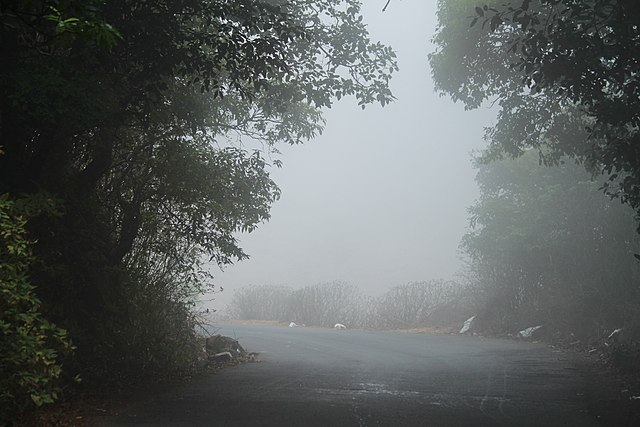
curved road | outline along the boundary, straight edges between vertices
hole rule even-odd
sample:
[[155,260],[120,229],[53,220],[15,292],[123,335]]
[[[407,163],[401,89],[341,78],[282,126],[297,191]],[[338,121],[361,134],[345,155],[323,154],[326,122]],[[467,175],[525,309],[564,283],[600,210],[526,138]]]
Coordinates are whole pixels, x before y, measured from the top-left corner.
[[602,386],[588,363],[543,345],[504,340],[457,336],[303,328],[234,325],[222,327],[219,333],[236,337],[247,350],[260,352],[261,363],[251,363],[227,369],[134,405],[118,417],[106,420],[107,426],[462,426],[562,426],[633,425],[633,417],[617,410],[618,391]]

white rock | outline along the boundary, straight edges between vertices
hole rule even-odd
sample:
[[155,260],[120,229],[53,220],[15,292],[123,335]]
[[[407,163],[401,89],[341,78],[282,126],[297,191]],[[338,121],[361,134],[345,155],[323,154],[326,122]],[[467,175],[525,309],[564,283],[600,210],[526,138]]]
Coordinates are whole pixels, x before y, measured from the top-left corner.
[[473,322],[476,316],[474,315],[465,321],[459,333],[462,334],[467,333],[471,328]]
[[346,326],[340,323],[336,323],[334,327],[336,329],[346,329]]
[[531,338],[534,333],[538,330],[544,326],[540,325],[538,326],[530,327],[523,330],[519,331],[518,336],[522,338]]
[[290,328],[297,327],[299,326],[294,322],[291,322],[289,325]]

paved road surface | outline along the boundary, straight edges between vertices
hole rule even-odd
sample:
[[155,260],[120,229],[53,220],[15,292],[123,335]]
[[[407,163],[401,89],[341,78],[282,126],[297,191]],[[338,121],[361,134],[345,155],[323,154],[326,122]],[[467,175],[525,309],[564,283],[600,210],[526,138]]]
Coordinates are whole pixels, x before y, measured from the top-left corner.
[[133,406],[120,416],[107,421],[107,426],[402,426],[561,426],[634,425],[628,415],[623,420],[612,399],[618,397],[618,393],[599,386],[584,364],[568,354],[552,350],[544,345],[473,337],[309,328],[293,328],[237,325],[223,327],[220,333],[237,337],[247,350],[261,352],[261,363],[251,363],[227,369]]

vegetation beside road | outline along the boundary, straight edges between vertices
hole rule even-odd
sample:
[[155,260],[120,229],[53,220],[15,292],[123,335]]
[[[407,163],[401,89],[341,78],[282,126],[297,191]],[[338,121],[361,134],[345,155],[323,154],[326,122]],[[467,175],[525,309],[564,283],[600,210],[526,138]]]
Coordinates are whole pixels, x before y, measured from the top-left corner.
[[[3,2],[0,8],[0,222],[0,425],[69,393],[80,379],[88,389],[193,372],[199,361],[197,295],[214,287],[206,262],[224,266],[248,258],[236,238],[238,232],[251,231],[269,218],[271,205],[281,194],[269,171],[278,165],[277,144],[300,144],[323,131],[322,110],[346,95],[362,106],[393,101],[388,82],[398,66],[391,48],[369,39],[357,0],[225,1],[203,0],[33,0]],[[637,374],[640,351],[640,103],[640,5],[633,1],[520,0],[504,5],[498,0],[475,6],[471,0],[440,0],[439,26],[430,60],[438,90],[473,109],[491,102],[500,107],[497,123],[486,132],[489,147],[476,158],[481,196],[471,209],[471,226],[460,247],[469,264],[460,283],[436,280],[402,284],[375,299],[342,282],[296,289],[258,286],[237,291],[232,307],[237,318],[296,321],[310,325],[402,329],[455,326],[474,315],[476,331],[508,335],[538,324],[547,339],[602,350],[612,364]]]
[[[232,319],[273,321],[311,326],[332,327],[338,322],[351,328],[392,329],[406,329],[430,326],[448,326],[466,318],[468,307],[461,311],[456,311],[453,306],[463,297],[464,291],[457,283],[451,281],[433,280],[426,282],[415,282],[392,288],[380,297],[373,297],[365,294],[356,286],[343,282],[337,282],[313,285],[296,289],[280,286],[251,286],[237,289],[225,313]],[[446,306],[450,306],[446,313],[440,309]]]
[[[270,177],[270,168],[279,166],[276,144],[299,144],[318,134],[324,126],[321,110],[342,97],[354,98],[361,108],[373,103],[384,105],[394,99],[387,84],[397,67],[392,48],[370,39],[357,0],[302,1],[128,0],[111,2],[100,0],[34,0],[3,2],[0,11],[0,197],[3,217],[7,206],[47,202],[52,208],[13,213],[2,225],[2,299],[0,351],[3,373],[0,401],[0,425],[14,418],[19,411],[43,405],[61,395],[48,391],[59,380],[68,387],[79,374],[84,387],[102,388],[105,382],[127,383],[165,376],[169,372],[190,372],[198,358],[196,296],[214,287],[205,262],[223,266],[247,258],[235,237],[237,232],[250,231],[268,219],[271,205],[281,192]],[[17,330],[29,356],[21,359],[12,330]],[[29,256],[18,256],[14,240],[29,242]],[[75,348],[72,355],[58,350],[60,346],[70,349],[69,339]],[[23,297],[24,305],[9,302]]]
[[[235,291],[228,313],[234,318],[288,321],[319,326],[333,326],[337,321],[356,328],[402,329],[447,327],[459,330],[466,319],[476,315],[473,325],[476,332],[492,335],[514,335],[528,327],[543,325],[537,334],[552,342],[569,344],[587,349],[603,348],[612,362],[626,369],[637,369],[632,362],[640,353],[640,265],[632,254],[640,252],[640,236],[635,232],[636,220],[630,207],[605,197],[597,191],[599,186],[581,166],[568,159],[555,168],[539,164],[537,152],[531,150],[514,159],[504,159],[488,163],[476,161],[480,197],[470,209],[470,229],[463,237],[460,248],[467,265],[457,281],[432,280],[395,286],[379,297],[371,297],[352,285],[339,282],[293,289],[285,287],[263,286],[246,287]],[[622,329],[610,341],[606,338],[616,329]]]
[[436,90],[471,109],[491,105],[498,110],[496,122],[485,131],[488,147],[476,157],[481,197],[471,209],[471,231],[465,235],[461,248],[469,257],[472,280],[481,292],[479,319],[484,328],[497,333],[542,323],[551,338],[587,346],[599,344],[615,330],[621,329],[615,343],[608,343],[607,353],[618,366],[636,370],[640,351],[640,160],[639,98],[640,4],[626,0],[526,0],[504,1],[439,0],[438,26],[434,40],[437,48],[429,57]]

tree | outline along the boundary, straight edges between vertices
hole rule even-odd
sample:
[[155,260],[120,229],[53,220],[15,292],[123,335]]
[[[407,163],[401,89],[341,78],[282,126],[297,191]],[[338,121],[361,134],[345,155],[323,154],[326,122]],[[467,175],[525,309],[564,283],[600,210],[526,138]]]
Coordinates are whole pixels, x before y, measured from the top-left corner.
[[440,25],[435,40],[439,50],[430,56],[437,88],[474,109],[486,101],[498,102],[501,107],[497,122],[486,135],[491,145],[487,159],[496,158],[505,153],[515,156],[533,147],[540,149],[541,159],[548,164],[555,164],[565,155],[581,160],[592,172],[605,174],[608,180],[603,186],[610,195],[620,198],[640,214],[640,135],[638,131],[640,86],[637,60],[640,47],[639,27],[640,5],[636,2],[624,0],[527,0],[503,3],[493,2],[474,8],[472,2],[440,1]]
[[[397,67],[392,49],[369,39],[357,0],[226,1],[176,0],[165,1],[37,0],[3,3],[0,15],[0,47],[4,65],[0,71],[0,137],[6,154],[0,157],[0,192],[15,196],[48,192],[61,202],[61,215],[32,219],[26,226],[37,243],[33,248],[37,260],[30,272],[49,314],[69,330],[78,348],[76,360],[112,366],[133,348],[150,348],[160,354],[166,341],[157,323],[144,310],[176,312],[192,303],[194,293],[210,285],[203,259],[225,265],[247,257],[234,236],[238,230],[250,231],[269,218],[269,209],[280,193],[268,174],[279,143],[297,144],[322,131],[321,109],[344,96],[353,96],[362,107],[375,101],[383,105],[393,99],[387,83]],[[151,365],[144,359],[125,362],[133,373],[150,366],[170,366],[170,361]],[[184,310],[179,316],[186,332],[192,319]],[[132,345],[147,330],[146,343]],[[166,317],[167,329],[174,319]]]
[[458,297],[462,290],[461,284],[450,281],[439,280],[413,282],[393,287],[378,299],[375,313],[377,325],[386,328],[411,328],[431,326],[430,318],[434,311],[447,305]]
[[603,197],[596,191],[597,185],[581,167],[570,161],[552,168],[539,165],[536,150],[530,150],[517,159],[478,164],[477,180],[482,194],[471,210],[473,229],[463,237],[462,248],[469,257],[471,267],[483,292],[486,305],[484,316],[489,325],[499,331],[513,332],[535,324],[543,324],[550,330],[558,330],[565,338],[571,334],[580,339],[598,339],[612,329],[624,326],[631,332],[639,327],[635,316],[640,300],[637,284],[640,279],[640,266],[628,255],[640,249],[640,238],[633,231],[635,224],[633,212],[629,207]]

